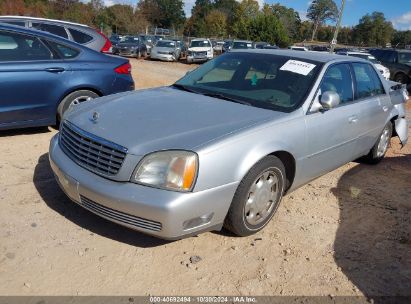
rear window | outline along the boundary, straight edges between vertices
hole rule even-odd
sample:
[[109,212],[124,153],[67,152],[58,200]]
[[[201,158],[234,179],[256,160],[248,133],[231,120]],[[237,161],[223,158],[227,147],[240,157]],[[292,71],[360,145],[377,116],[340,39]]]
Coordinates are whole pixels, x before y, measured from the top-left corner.
[[57,43],[56,42],[48,41],[49,44],[56,50],[57,50],[60,55],[61,55],[63,59],[69,59],[77,57],[80,52],[77,50],[68,46]]
[[382,83],[374,69],[368,64],[358,63],[353,63],[353,68],[356,80],[357,95],[356,98],[358,99],[365,98],[378,95],[385,93]]
[[74,29],[69,29],[69,31],[71,35],[72,36],[74,41],[81,44],[84,44],[93,40],[93,37],[82,32]]
[[66,31],[64,27],[62,26],[51,24],[37,23],[33,22],[32,25],[32,27],[40,30],[45,31],[64,38],[68,39],[68,36]]

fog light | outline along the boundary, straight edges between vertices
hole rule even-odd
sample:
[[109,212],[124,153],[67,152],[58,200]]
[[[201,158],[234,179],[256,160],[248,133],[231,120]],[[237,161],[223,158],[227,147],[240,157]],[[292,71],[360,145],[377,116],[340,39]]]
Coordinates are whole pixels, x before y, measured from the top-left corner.
[[210,213],[199,217],[188,220],[183,223],[183,230],[186,230],[198,227],[209,223],[214,215],[214,213]]

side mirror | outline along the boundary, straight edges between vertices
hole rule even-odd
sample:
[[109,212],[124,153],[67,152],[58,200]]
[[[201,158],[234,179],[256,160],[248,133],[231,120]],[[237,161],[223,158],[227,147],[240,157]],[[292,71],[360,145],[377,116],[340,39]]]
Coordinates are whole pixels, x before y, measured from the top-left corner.
[[336,92],[330,91],[326,91],[321,95],[320,99],[320,103],[324,110],[329,110],[338,106],[340,103],[341,102],[340,97]]

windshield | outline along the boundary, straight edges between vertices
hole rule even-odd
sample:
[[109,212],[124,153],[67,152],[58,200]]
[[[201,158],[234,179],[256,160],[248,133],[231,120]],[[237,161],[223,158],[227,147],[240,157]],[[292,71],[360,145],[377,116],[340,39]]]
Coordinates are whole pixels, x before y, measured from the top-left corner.
[[138,37],[127,36],[122,38],[121,38],[120,42],[129,43],[138,43],[139,39]]
[[233,43],[233,47],[231,48],[236,49],[251,49],[252,47],[252,43],[250,42],[243,42],[237,41]]
[[297,108],[303,103],[317,76],[322,66],[321,63],[309,60],[302,61],[294,58],[269,54],[227,53],[201,66],[178,81],[176,85],[185,89],[199,94],[214,95],[219,98],[229,98],[246,103],[252,106],[279,111],[290,112]]
[[369,54],[349,54],[349,56],[360,58],[367,60],[373,63],[379,63],[379,61],[373,56]]
[[409,52],[399,52],[398,55],[398,61],[399,63],[411,65],[411,52],[407,53]]
[[169,41],[161,40],[157,42],[156,46],[159,47],[163,47],[174,48],[175,46],[175,42],[173,41]]
[[191,41],[190,48],[197,47],[209,47],[211,46],[208,40],[202,40],[200,41]]

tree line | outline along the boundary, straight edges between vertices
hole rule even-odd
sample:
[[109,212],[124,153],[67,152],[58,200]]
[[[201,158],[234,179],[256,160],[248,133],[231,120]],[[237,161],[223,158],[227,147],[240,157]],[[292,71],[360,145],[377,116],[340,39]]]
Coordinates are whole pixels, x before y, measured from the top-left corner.
[[[334,0],[312,0],[307,12],[307,20],[301,20],[300,15],[296,10],[279,4],[266,4],[261,8],[256,0],[196,0],[189,19],[184,14],[184,0],[140,0],[136,5],[124,4],[116,4],[107,8],[101,0],[82,1],[78,0],[0,0],[0,15],[24,15],[64,20],[86,24],[104,31],[108,34],[112,33],[127,34],[147,32],[152,27],[170,28],[180,35],[195,37],[219,37],[223,38],[232,37],[257,41],[265,41],[283,47],[296,42],[311,41],[319,41],[328,42],[332,40],[335,27],[329,24],[335,24],[339,12]],[[384,46],[388,43],[400,46],[411,44],[411,31],[396,31],[391,22],[387,20],[382,12],[373,12],[362,17],[357,25],[352,27],[342,27],[338,39],[339,44],[362,46]]]

